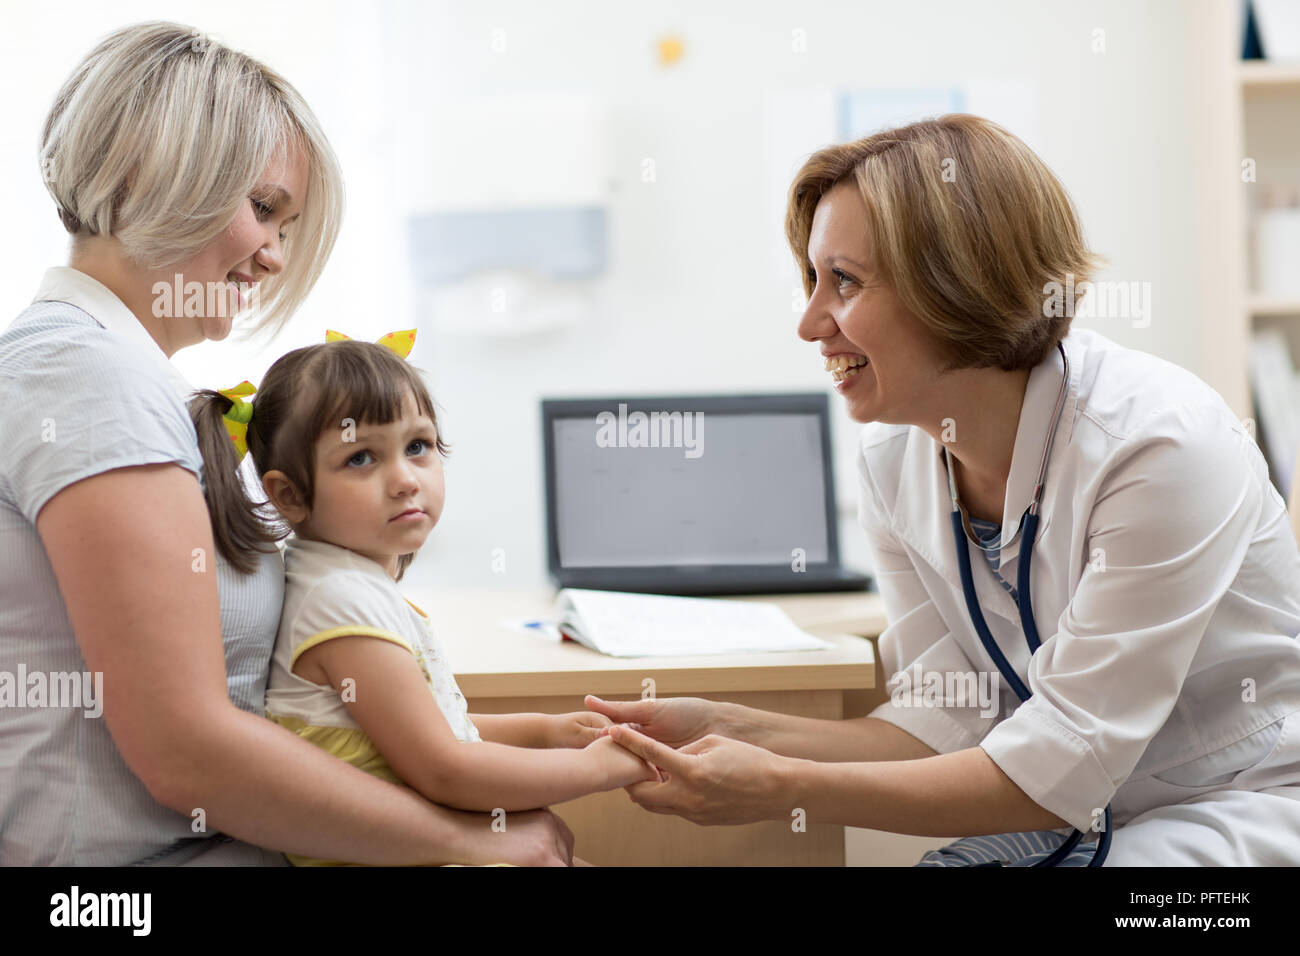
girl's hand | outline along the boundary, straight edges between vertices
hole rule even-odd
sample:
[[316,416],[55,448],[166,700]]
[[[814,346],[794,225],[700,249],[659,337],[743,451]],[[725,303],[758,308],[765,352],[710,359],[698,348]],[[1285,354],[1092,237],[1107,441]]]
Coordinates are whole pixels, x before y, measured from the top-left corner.
[[584,752],[591,756],[603,773],[605,783],[601,790],[608,790],[648,781],[659,782],[663,779],[655,767],[608,738],[601,738],[590,744]]
[[626,788],[633,802],[652,812],[677,815],[700,825],[734,825],[774,819],[788,819],[793,810],[791,789],[788,785],[790,761],[755,745],[711,734],[676,751],[621,725],[610,728],[609,737],[659,767],[663,782],[640,782]]
[[693,697],[654,699],[625,702],[606,701],[589,694],[585,699],[586,706],[597,713],[609,718],[613,723],[625,724],[634,730],[676,749],[691,743],[711,733],[720,733],[720,705],[715,702]]
[[584,748],[601,737],[605,730],[612,722],[609,718],[601,714],[588,711],[582,711],[559,715],[547,715],[543,731],[543,746],[547,748]]

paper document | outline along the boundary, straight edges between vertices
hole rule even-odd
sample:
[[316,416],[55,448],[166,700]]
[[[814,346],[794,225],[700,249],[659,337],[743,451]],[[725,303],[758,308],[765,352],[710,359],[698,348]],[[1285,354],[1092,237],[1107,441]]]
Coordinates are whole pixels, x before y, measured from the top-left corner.
[[757,652],[821,650],[831,645],[800,630],[778,606],[767,603],[662,596],[582,589],[564,589],[557,596],[556,613],[559,629],[576,641],[605,654],[617,657],[676,656]]

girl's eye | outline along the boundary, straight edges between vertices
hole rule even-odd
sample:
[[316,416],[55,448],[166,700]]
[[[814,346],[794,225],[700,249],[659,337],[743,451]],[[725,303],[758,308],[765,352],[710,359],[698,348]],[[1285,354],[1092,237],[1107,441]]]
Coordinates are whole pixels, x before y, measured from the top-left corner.
[[361,456],[369,456],[371,453],[367,450],[362,450],[353,455],[347,460],[346,464],[350,466]]
[[428,450],[432,443],[428,442],[426,439],[418,438],[413,440],[409,446],[408,444],[408,449],[413,446],[420,446],[421,450],[421,454],[427,453]]

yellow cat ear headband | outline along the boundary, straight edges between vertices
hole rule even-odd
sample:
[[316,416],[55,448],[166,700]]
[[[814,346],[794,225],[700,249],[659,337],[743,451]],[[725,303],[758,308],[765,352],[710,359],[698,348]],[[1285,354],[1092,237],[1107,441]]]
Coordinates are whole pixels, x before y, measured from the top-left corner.
[[[218,392],[232,402],[231,408],[224,413],[223,420],[241,461],[247,452],[247,430],[253,414],[252,401],[246,399],[256,391],[256,387],[246,380],[235,387]],[[389,332],[375,342],[386,347],[405,360],[409,355],[414,345],[416,329]],[[350,336],[331,330],[326,331],[326,342],[349,340]]]
[[[388,348],[404,359],[408,357],[413,347],[417,329],[391,332],[378,339],[375,343]],[[326,341],[331,342],[347,340],[351,337],[332,330],[326,330]]]

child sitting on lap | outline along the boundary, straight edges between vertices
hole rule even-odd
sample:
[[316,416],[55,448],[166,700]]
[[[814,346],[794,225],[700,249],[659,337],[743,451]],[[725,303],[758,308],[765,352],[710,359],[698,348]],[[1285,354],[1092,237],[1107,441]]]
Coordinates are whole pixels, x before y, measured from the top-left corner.
[[[267,717],[365,771],[413,788],[435,803],[470,811],[525,810],[660,777],[655,769],[601,734],[610,721],[598,713],[471,715],[425,612],[404,598],[396,585],[439,519],[444,501],[443,444],[431,398],[418,371],[404,360],[415,333],[393,333],[381,340],[399,345],[337,340],[291,351],[270,367],[253,404],[242,399],[254,390],[247,384],[224,393],[204,392],[200,401],[218,403],[226,419],[200,413],[194,419],[201,432],[222,420],[230,432],[231,472],[247,447],[270,501],[293,530],[285,545],[285,601],[266,694]],[[251,503],[245,498],[214,512],[214,525],[232,514],[247,522]],[[331,861],[288,855],[295,865],[331,865]]]

